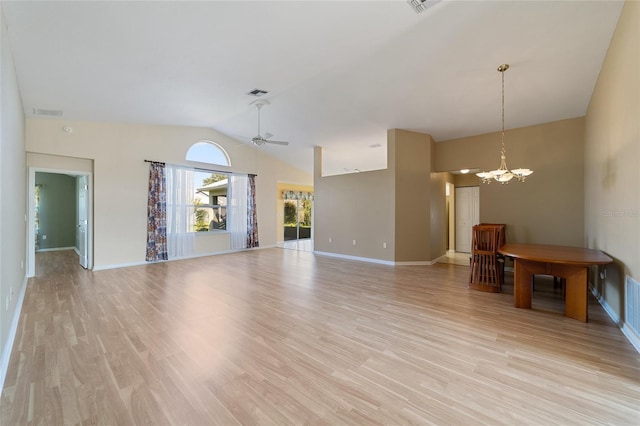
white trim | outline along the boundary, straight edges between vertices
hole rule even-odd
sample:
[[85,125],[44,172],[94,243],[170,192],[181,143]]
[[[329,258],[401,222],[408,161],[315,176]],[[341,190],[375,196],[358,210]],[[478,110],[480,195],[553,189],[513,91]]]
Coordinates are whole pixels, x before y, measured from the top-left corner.
[[25,295],[28,281],[26,275],[25,275],[20,293],[16,302],[13,319],[9,331],[0,362],[0,394],[3,390],[11,355],[16,335]]
[[591,292],[601,305],[605,311],[618,327],[621,327],[622,324],[620,318],[610,306],[594,286],[590,285]]
[[620,318],[611,307],[594,286],[590,285],[590,288],[592,293],[612,320],[620,329],[624,335],[640,354],[640,337],[635,333],[633,329],[620,319]]
[[160,262],[150,262],[143,261],[139,262],[133,262],[129,263],[117,264],[98,266],[94,266],[92,270],[94,272],[98,271],[114,269],[136,266],[138,266],[145,265],[155,263],[162,263]]
[[447,255],[446,253],[441,256],[440,256],[434,260],[430,261],[431,266],[432,265],[441,261],[443,261],[447,260]]
[[[224,147],[220,144],[210,140],[204,139],[196,142],[191,145],[188,149],[185,155],[185,161],[194,162],[210,165],[218,166],[227,167],[231,168],[232,166],[229,154]],[[223,164],[207,162],[193,160],[189,160],[188,158],[190,150],[196,145],[202,143],[212,145],[221,151],[226,159],[227,164]]]
[[441,256],[435,260],[429,261],[405,261],[398,262],[379,259],[355,256],[347,255],[336,253],[327,252],[319,251],[313,251],[314,254],[325,256],[365,262],[374,263],[392,266],[431,266],[437,263],[441,259],[447,258],[445,256]]
[[78,252],[78,251],[76,247],[71,246],[69,247],[60,247],[56,248],[40,249],[36,250],[36,252],[43,252],[58,251],[71,250],[75,250],[77,254]]
[[433,261],[409,261],[397,262],[393,262],[393,265],[398,266],[431,266],[437,263],[439,261],[435,260]]
[[340,258],[350,260],[362,261],[365,262],[381,264],[394,266],[396,262],[379,259],[362,257],[347,255],[336,253],[317,251],[314,250],[313,253],[317,255]]
[[640,336],[639,336],[634,332],[633,328],[624,323],[621,329],[623,333],[639,353],[640,353]]
[[66,174],[77,176],[87,176],[87,195],[88,199],[87,220],[87,270],[93,269],[93,172],[50,168],[29,166],[28,169],[28,176],[27,197],[29,209],[28,213],[27,234],[27,253],[26,257],[27,261],[27,277],[31,277],[35,276],[35,231],[34,227],[35,221],[35,202],[34,198],[35,176],[37,172],[47,173]]
[[168,260],[163,261],[151,262],[143,261],[119,264],[106,265],[98,266],[94,266],[93,271],[98,271],[121,268],[162,263],[170,262],[174,261],[211,256],[255,250],[258,250],[270,248],[276,248],[275,244],[270,246],[258,247],[253,248],[232,250],[231,249],[212,252],[195,254],[187,256],[176,257]]

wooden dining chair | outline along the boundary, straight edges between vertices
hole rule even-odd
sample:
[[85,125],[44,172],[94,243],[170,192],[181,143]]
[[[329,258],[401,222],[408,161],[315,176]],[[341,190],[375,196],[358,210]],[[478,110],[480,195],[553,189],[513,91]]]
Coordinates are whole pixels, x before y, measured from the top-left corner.
[[[506,224],[490,223],[484,223],[484,222],[479,225],[487,226],[491,226],[496,227],[498,233],[497,237],[498,245],[498,249],[505,244],[506,238]],[[499,253],[497,254],[498,264],[501,276],[501,283],[505,282],[504,281],[504,274],[506,259],[507,258],[503,255]]]
[[501,270],[502,268],[498,259],[498,250],[500,243],[501,234],[498,227],[494,225],[475,225],[472,229],[472,238],[470,274],[470,278],[469,287],[476,290],[492,292],[501,292],[503,274]]

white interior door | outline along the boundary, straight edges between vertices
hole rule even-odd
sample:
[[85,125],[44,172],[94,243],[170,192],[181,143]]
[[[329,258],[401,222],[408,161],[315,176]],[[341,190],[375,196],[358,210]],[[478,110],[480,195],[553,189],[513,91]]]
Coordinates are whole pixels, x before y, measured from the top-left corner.
[[84,268],[88,268],[88,257],[87,253],[88,241],[88,234],[87,230],[88,218],[88,206],[89,198],[87,193],[88,191],[87,176],[80,176],[78,179],[78,213],[77,236],[79,259],[80,265]]
[[455,251],[469,253],[471,250],[471,245],[472,227],[479,223],[479,187],[462,187],[455,190],[455,211],[456,232],[455,230],[456,240]]

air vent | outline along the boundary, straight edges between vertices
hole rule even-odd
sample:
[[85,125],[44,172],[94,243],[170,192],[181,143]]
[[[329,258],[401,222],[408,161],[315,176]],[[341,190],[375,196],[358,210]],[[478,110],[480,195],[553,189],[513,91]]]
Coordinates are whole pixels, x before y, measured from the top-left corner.
[[413,9],[416,13],[420,13],[423,12],[430,7],[441,1],[442,0],[408,0],[407,2]]
[[260,97],[268,93],[268,91],[263,90],[259,89],[255,89],[247,93],[247,95],[258,97]]
[[63,111],[59,110],[45,109],[33,108],[33,113],[34,115],[45,116],[60,117],[63,115]]

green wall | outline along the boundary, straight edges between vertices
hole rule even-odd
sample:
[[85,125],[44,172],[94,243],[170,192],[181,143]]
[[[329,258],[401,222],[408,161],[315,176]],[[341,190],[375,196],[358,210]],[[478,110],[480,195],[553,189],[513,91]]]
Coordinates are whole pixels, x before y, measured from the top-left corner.
[[36,185],[40,185],[39,224],[38,242],[40,250],[76,246],[76,224],[77,220],[76,197],[76,178],[63,174],[37,172],[35,177]]

